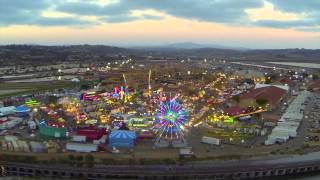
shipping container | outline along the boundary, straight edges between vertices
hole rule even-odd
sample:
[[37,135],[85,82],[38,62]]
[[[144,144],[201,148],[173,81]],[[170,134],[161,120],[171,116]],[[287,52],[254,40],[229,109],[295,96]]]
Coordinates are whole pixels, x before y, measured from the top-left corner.
[[66,144],[66,148],[68,151],[83,152],[97,152],[98,148],[99,147],[95,144],[89,144],[73,143],[68,143]]
[[214,145],[220,145],[220,139],[209,137],[203,136],[201,140],[202,143]]
[[75,142],[86,142],[86,136],[77,135],[73,135],[75,136],[72,136],[72,141]]

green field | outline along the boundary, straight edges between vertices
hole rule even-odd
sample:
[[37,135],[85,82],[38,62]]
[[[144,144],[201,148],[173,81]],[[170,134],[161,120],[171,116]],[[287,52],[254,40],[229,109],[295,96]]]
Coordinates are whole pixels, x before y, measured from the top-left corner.
[[6,82],[0,83],[0,98],[3,98],[11,96],[20,95],[36,92],[50,90],[75,87],[82,85],[84,83],[76,83],[68,81],[52,81],[50,82],[45,82],[27,83],[23,83],[19,82],[19,83]]

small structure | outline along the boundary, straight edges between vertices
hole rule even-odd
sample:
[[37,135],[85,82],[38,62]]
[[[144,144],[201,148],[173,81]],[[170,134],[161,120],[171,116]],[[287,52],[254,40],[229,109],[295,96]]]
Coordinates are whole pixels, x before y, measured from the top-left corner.
[[76,143],[68,143],[66,144],[66,148],[68,151],[83,152],[97,152],[98,148],[98,145],[94,144],[90,144]]
[[129,119],[128,127],[129,125],[129,127],[144,128],[147,126],[147,123],[145,119],[143,118],[133,117]]
[[290,87],[288,85],[284,85],[270,84],[256,84],[254,88],[256,89],[261,88],[273,86],[284,90],[289,91]]
[[203,136],[201,140],[202,143],[213,145],[220,145],[220,139],[215,138],[211,137]]
[[15,127],[16,125],[20,124],[23,120],[22,118],[16,117],[11,117],[9,118],[5,121],[0,121],[0,130],[3,129],[11,129]]
[[72,77],[71,82],[79,83],[81,81],[77,78],[73,78]]
[[32,142],[29,142],[31,149],[32,152],[39,153],[46,152],[46,148],[45,147],[42,143],[34,141],[30,141]]
[[78,128],[76,134],[79,136],[85,136],[87,141],[91,141],[100,139],[102,136],[107,134],[107,130],[104,128],[88,127],[84,127],[82,128]]
[[135,141],[136,137],[136,133],[134,131],[122,130],[113,130],[109,136],[109,145],[110,147],[123,148],[133,148],[134,146]]
[[86,142],[86,136],[77,135],[73,135],[75,136],[72,136],[72,141],[75,142]]
[[179,150],[179,154],[180,158],[189,158],[194,157],[194,152],[193,152],[191,147],[185,147],[187,148],[182,148]]
[[66,138],[67,134],[67,128],[65,127],[55,127],[47,125],[45,121],[43,121],[39,123],[40,134],[45,137],[50,138]]
[[0,117],[3,116],[11,115],[15,113],[15,109],[17,109],[13,106],[9,106],[5,107],[1,107],[0,110]]
[[36,121],[30,120],[28,122],[27,120],[28,127],[29,129],[34,130],[38,127],[37,126],[35,122]]
[[16,107],[15,111],[17,115],[17,116],[24,117],[29,115],[30,109],[31,108],[26,107],[28,106],[22,105],[17,107]]

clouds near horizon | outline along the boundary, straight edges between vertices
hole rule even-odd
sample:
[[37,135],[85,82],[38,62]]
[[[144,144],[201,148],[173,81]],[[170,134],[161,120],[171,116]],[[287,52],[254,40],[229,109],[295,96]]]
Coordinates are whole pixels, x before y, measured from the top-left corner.
[[320,17],[318,7],[320,7],[320,0],[196,0],[76,0],[0,0],[0,44],[15,43],[60,44],[77,44],[81,43],[98,44],[129,45],[129,44],[144,45],[181,42],[210,43],[231,46],[255,48],[284,48],[289,47],[320,48]]
[[[244,0],[199,0],[197,1],[191,0],[100,0],[0,0],[0,26],[23,25],[52,26],[89,26],[110,23],[121,23],[147,19],[156,20],[161,20],[169,16],[180,18],[206,22],[257,27],[265,27],[280,28],[284,29],[291,28],[299,30],[318,31],[320,26],[320,13],[318,9],[320,6],[320,1],[316,0],[300,1],[302,0],[256,0],[252,1]],[[263,8],[269,2],[278,13],[291,13],[300,17],[301,19],[289,20],[273,18],[267,19],[251,19],[247,10]],[[44,16],[49,11],[53,12],[57,16]],[[134,14],[135,11],[145,12],[152,11],[152,13],[141,13],[138,15]]]

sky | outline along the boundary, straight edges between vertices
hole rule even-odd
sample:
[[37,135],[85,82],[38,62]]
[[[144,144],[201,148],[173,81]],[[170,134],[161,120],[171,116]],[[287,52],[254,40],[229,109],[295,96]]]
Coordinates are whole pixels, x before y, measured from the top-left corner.
[[52,45],[97,44],[123,46],[148,46],[184,42],[188,42],[257,49],[268,48],[305,48],[320,49],[320,0],[0,0],[0,44],[31,44]]

